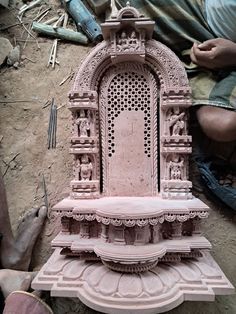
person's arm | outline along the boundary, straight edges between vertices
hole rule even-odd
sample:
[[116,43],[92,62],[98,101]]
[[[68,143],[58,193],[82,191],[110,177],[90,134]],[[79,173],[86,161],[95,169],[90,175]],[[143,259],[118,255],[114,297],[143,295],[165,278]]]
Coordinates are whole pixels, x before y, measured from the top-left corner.
[[193,63],[206,68],[211,69],[220,69],[228,67],[236,67],[236,43],[233,42],[227,39],[219,38],[215,39],[211,39],[204,42],[200,44],[194,43],[193,47],[192,47],[190,56]]

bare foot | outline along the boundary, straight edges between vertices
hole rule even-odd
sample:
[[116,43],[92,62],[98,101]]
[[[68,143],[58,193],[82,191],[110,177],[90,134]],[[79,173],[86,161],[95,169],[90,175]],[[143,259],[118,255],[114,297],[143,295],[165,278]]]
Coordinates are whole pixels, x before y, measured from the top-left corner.
[[19,225],[16,238],[14,242],[3,250],[1,250],[1,259],[2,267],[7,269],[24,270],[24,271],[28,270],[32,254],[32,251],[38,236],[41,231],[47,214],[47,210],[45,206],[41,206],[43,207],[30,209],[23,218]]
[[11,292],[15,291],[19,291],[17,290],[26,291],[30,288],[31,283],[35,276],[36,276],[37,272],[26,272],[7,269],[1,269],[0,272],[0,287],[5,299]]

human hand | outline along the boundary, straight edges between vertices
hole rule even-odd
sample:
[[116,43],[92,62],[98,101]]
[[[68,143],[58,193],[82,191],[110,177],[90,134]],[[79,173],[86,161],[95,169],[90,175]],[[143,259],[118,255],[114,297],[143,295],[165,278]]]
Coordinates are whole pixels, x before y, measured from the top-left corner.
[[227,39],[219,38],[211,39],[204,42],[200,44],[194,43],[193,47],[192,47],[190,55],[192,62],[200,66],[210,69],[221,69],[227,67],[232,67],[236,66],[236,43],[233,42]]

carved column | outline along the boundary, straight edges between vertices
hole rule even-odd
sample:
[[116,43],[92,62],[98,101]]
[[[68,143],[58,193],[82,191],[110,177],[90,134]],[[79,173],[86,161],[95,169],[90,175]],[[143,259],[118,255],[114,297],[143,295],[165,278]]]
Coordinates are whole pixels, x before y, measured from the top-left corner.
[[198,217],[196,217],[192,219],[192,234],[195,235],[193,234],[201,235],[201,219]]
[[154,243],[158,243],[161,239],[161,232],[160,234],[161,228],[161,224],[156,224],[158,225],[151,226],[151,242]]
[[173,221],[175,222],[171,223],[172,229],[172,238],[179,239],[182,237],[182,222],[177,221]]
[[143,227],[135,226],[135,236],[134,245],[142,245],[146,243],[146,236],[149,231],[149,227],[148,225]]
[[66,217],[62,217],[61,220],[61,224],[62,228],[61,230],[63,234],[70,234],[70,218]]
[[109,225],[101,224],[101,239],[105,242],[109,241],[108,240],[108,235]]
[[98,103],[97,92],[90,90],[85,91],[72,91],[69,96],[70,101],[69,108],[72,113],[72,128],[71,147],[70,151],[74,156],[74,163],[73,167],[74,171],[74,178],[71,182],[72,191],[70,196],[74,199],[87,198],[94,198],[99,196],[100,189],[99,186],[99,178],[100,174],[99,169],[99,149],[98,145],[99,141],[99,134],[97,128],[97,117]]
[[80,226],[80,222],[74,219],[72,219],[70,227],[71,234],[79,234]]
[[124,225],[120,225],[122,226],[115,226],[114,229],[114,243],[117,244],[125,244],[125,237],[124,230],[125,232]]
[[80,238],[87,238],[87,240],[90,236],[89,231],[89,222],[85,221],[81,221],[80,226]]

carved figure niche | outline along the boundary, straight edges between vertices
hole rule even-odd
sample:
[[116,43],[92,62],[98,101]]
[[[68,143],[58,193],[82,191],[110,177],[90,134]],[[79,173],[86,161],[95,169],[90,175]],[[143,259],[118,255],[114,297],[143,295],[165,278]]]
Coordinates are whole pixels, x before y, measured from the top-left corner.
[[100,87],[100,119],[102,144],[103,194],[111,196],[150,196],[158,194],[158,127],[159,123],[158,104],[158,96],[159,84],[148,66],[137,63],[128,63],[124,62],[117,65],[111,66],[104,75]]

